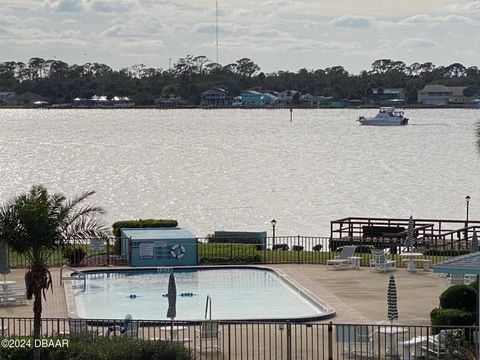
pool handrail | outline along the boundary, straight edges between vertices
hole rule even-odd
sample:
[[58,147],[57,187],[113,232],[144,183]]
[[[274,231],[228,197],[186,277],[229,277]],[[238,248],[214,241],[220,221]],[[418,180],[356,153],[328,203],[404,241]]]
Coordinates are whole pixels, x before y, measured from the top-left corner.
[[[63,281],[68,280],[76,280],[83,279],[83,290],[85,293],[86,289],[86,274],[67,265],[62,265],[61,269],[60,270],[60,286],[64,287],[63,286]],[[74,272],[69,275],[71,276],[65,277],[63,275],[63,270],[66,269],[73,271]],[[74,274],[78,276],[79,277],[73,277],[72,274]]]

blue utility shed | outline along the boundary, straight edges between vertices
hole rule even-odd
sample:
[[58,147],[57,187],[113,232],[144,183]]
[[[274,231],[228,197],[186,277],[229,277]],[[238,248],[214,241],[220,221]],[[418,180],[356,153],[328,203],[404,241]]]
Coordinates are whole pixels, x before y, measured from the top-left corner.
[[121,239],[122,255],[128,255],[130,266],[156,266],[197,265],[197,239],[192,233],[180,228],[126,228],[121,230]]

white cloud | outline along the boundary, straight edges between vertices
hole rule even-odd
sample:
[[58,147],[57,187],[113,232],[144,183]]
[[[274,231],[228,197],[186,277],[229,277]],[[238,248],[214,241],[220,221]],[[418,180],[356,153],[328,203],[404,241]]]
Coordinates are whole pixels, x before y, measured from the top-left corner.
[[478,0],[471,0],[469,1],[464,1],[460,3],[453,4],[446,7],[447,10],[456,13],[476,13],[480,12],[480,1]]
[[423,38],[406,38],[408,39],[404,39],[396,46],[399,48],[405,49],[420,48],[427,48],[434,47],[438,45],[437,43],[429,39]]
[[331,21],[331,24],[338,27],[356,28],[361,29],[366,29],[371,27],[372,25],[372,18],[368,17],[361,16],[357,16],[345,15]]
[[129,11],[133,8],[138,8],[139,5],[136,0],[45,0],[43,5],[47,9],[59,12],[74,12],[72,13],[89,12],[114,13],[125,12]]
[[429,15],[425,14],[416,15],[406,18],[398,23],[402,25],[407,24],[430,24],[435,25],[447,23],[460,23],[475,24],[474,20],[468,17],[456,15],[436,16]]

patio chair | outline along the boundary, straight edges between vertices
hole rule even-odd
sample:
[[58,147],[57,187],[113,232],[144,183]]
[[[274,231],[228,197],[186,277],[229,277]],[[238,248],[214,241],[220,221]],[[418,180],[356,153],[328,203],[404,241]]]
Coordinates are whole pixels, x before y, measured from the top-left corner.
[[429,355],[432,356],[432,355],[438,358],[444,357],[448,354],[454,354],[457,349],[461,347],[460,341],[464,336],[464,332],[460,329],[443,329],[438,334],[425,337],[424,345],[422,345],[422,349]]
[[138,322],[132,320],[132,315],[128,314],[127,314],[124,321],[122,325],[113,327],[108,327],[108,331],[110,335],[122,335],[127,336],[138,337],[139,335],[139,329]]
[[200,329],[195,329],[196,335],[196,350],[200,351],[200,352],[204,351],[215,350],[220,350],[219,341],[219,332],[220,334],[219,324],[216,322],[212,322],[202,322]]
[[372,258],[370,262],[370,267],[371,271],[382,272],[393,271],[397,270],[396,269],[395,261],[389,259],[383,249],[373,249],[371,250],[372,256]]
[[468,284],[468,280],[467,280],[465,275],[463,274],[450,274],[447,279],[447,285],[448,287],[456,285],[461,285]]
[[344,246],[340,254],[333,259],[327,260],[327,270],[334,269],[336,270],[341,269],[349,269],[355,267],[355,259],[352,259],[357,246]]
[[361,358],[374,357],[375,344],[374,343],[376,332],[367,325],[336,325],[336,339],[337,343],[343,343],[343,347],[342,351],[343,355],[352,356],[356,358]]
[[59,332],[60,335],[78,334],[82,333],[86,333],[88,330],[87,321],[83,319],[73,318],[69,318],[68,321],[68,330]]

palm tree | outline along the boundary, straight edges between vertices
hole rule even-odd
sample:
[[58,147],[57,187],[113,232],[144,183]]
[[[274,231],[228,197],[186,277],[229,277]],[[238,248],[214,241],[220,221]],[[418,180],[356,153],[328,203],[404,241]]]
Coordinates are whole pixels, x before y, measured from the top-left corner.
[[[80,207],[81,203],[92,195],[93,191],[84,193],[69,200],[62,194],[50,194],[44,186],[34,185],[28,192],[15,197],[0,208],[0,236],[16,251],[27,259],[28,265],[25,276],[27,299],[34,297],[34,339],[39,339],[41,331],[42,298],[50,287],[53,292],[52,277],[48,267],[48,261],[54,252],[60,248],[67,246],[71,241],[88,238],[105,238],[107,234],[106,228],[97,220],[99,215],[105,213],[102,208],[92,205]],[[38,360],[40,355],[39,351],[34,355]]]

